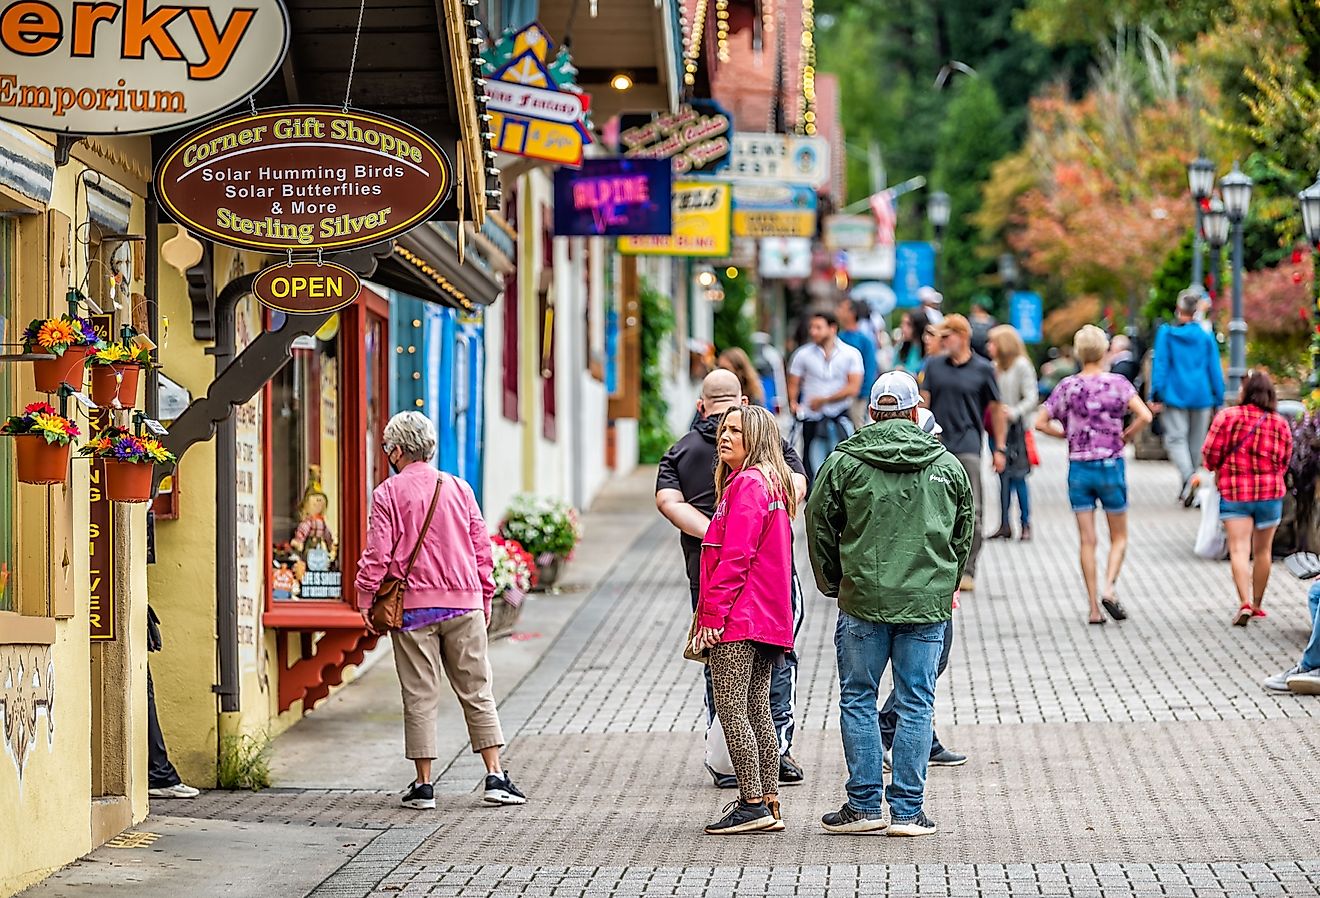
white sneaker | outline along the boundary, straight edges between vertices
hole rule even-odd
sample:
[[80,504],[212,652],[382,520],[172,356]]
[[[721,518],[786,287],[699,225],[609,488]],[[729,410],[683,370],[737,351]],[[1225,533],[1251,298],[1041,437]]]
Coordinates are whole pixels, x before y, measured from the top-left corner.
[[168,787],[149,789],[148,793],[151,798],[174,799],[192,799],[199,796],[200,790],[181,782]]
[[1287,688],[1295,694],[1308,695],[1320,695],[1320,669],[1313,669],[1308,671],[1295,673],[1287,678]]
[[1281,692],[1289,692],[1288,678],[1296,674],[1300,673],[1300,666],[1295,666],[1288,670],[1270,677],[1263,681],[1264,688],[1270,691]]

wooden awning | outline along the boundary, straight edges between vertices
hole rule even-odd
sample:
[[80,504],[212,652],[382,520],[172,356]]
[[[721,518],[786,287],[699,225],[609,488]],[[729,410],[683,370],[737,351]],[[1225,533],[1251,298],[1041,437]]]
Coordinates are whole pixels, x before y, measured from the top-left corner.
[[[462,218],[480,223],[484,220],[488,189],[498,190],[498,179],[488,180],[486,169],[488,145],[476,95],[474,52],[478,50],[476,19],[462,0],[365,0],[350,100],[353,107],[393,116],[426,132],[449,151],[453,149],[458,187],[465,192],[461,203],[448,206],[451,210],[461,206]],[[291,23],[290,49],[280,73],[256,96],[259,107],[289,103],[344,104],[359,10],[359,0],[285,0]]]
[[[682,88],[682,34],[679,21],[678,0],[611,0],[595,4],[595,15],[591,15],[591,5],[580,0],[541,0],[537,18],[556,42],[568,45],[578,74],[577,83],[592,96],[593,120],[603,122],[615,113],[675,111]],[[634,84],[628,91],[617,91],[610,82],[619,73],[627,74]]]

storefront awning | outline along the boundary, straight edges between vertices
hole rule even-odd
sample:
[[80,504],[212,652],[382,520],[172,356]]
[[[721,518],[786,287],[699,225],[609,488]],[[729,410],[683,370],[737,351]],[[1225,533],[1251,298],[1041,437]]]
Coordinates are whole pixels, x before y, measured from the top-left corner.
[[[489,146],[477,107],[472,56],[477,32],[465,0],[365,0],[351,92],[351,106],[392,116],[420,129],[447,147],[457,146],[454,161],[459,189],[464,190],[463,216],[480,224],[486,211],[486,151]],[[298,103],[343,105],[354,50],[359,4],[356,0],[285,0],[291,23],[290,45],[283,68],[255,97],[259,107]],[[457,143],[445,142],[457,133]]]
[[503,280],[492,261],[482,254],[473,241],[468,241],[461,263],[454,229],[433,223],[410,231],[396,239],[393,255],[381,261],[371,280],[382,285],[416,297],[467,311],[493,303],[503,291]]
[[[537,18],[555,40],[570,48],[579,86],[591,95],[593,120],[603,122],[618,112],[654,112],[675,111],[682,87],[682,37],[677,0],[613,0],[607,3],[591,4],[590,10],[578,0],[541,0]],[[632,88],[618,92],[610,84],[621,72],[631,78]]]

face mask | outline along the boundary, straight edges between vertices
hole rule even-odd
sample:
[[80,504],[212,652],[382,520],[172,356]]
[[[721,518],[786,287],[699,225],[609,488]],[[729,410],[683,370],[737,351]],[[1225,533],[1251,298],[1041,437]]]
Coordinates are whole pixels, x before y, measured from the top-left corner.
[[392,457],[387,457],[387,461],[392,472],[392,473],[397,474],[400,470],[398,466],[395,462]]

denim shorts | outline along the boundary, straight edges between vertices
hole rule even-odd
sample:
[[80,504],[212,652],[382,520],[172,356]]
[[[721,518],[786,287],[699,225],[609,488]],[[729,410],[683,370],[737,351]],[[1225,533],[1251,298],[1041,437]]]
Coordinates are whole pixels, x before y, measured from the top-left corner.
[[1097,460],[1070,460],[1068,479],[1068,490],[1071,507],[1075,513],[1093,511],[1098,502],[1106,513],[1122,513],[1127,510],[1128,495],[1125,471],[1125,461],[1122,457]]
[[1283,514],[1283,498],[1276,499],[1249,501],[1233,501],[1220,499],[1220,521],[1241,518],[1250,518],[1254,521],[1255,529],[1260,530],[1268,529],[1277,525],[1281,522]]

